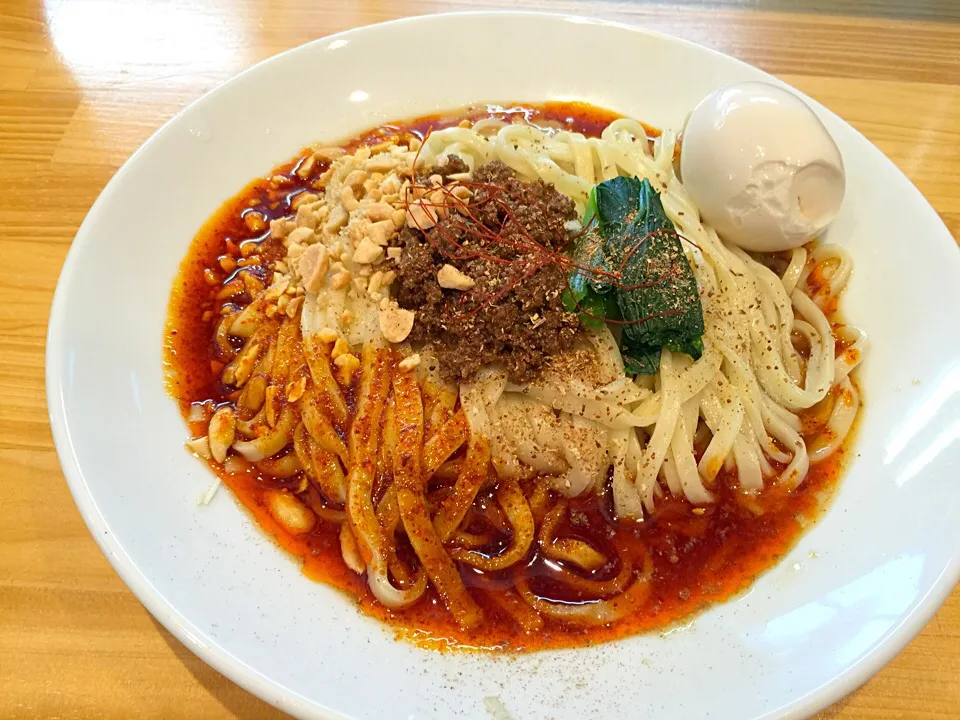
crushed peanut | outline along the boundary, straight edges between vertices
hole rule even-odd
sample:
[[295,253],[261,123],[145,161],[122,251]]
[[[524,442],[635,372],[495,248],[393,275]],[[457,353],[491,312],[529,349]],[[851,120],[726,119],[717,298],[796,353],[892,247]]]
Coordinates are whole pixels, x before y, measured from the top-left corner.
[[322,147],[320,148],[315,148],[314,156],[325,161],[334,161],[347,153],[343,148],[337,147]]
[[366,172],[362,170],[353,170],[342,183],[346,186],[352,188],[359,186],[363,186],[364,182],[367,180],[368,176]]
[[289,383],[286,388],[285,392],[288,402],[293,403],[297,402],[303,395],[305,391],[307,381],[307,377],[300,377],[297,381]]
[[[352,289],[355,295],[362,296],[366,291],[368,279],[362,275],[363,270],[361,270],[361,277],[355,277],[352,282]],[[370,268],[363,268],[368,270]]]
[[243,217],[245,224],[250,232],[257,233],[261,232],[266,226],[266,218],[262,213],[256,212],[248,212],[243,215]]
[[[255,242],[249,241],[241,244],[239,248],[240,254],[243,258],[246,258],[257,253],[259,250],[259,245]],[[283,226],[283,236],[284,238],[289,231],[284,224],[285,221],[275,221],[277,220],[271,222],[271,233],[274,227],[273,223],[281,223],[278,227]]]
[[327,220],[323,228],[324,233],[331,235],[336,234],[348,222],[348,214],[341,204],[331,210]]
[[292,198],[290,204],[292,209],[297,210],[302,206],[311,204],[317,202],[319,199],[316,194],[307,192],[302,192]]
[[380,185],[379,189],[385,196],[397,194],[400,188],[400,181],[398,175],[392,174],[387,176]]
[[384,248],[367,238],[363,238],[357,247],[353,255],[353,261],[359,264],[373,264],[382,258],[384,254]]
[[370,239],[378,245],[382,246],[386,246],[390,238],[396,234],[396,230],[391,219],[374,222],[370,227],[369,234]]
[[316,153],[311,155],[301,162],[295,173],[302,179],[306,179],[312,172],[318,160]]
[[287,305],[285,313],[289,318],[294,319],[304,301],[304,297],[300,295],[292,299]]
[[378,293],[382,286],[383,272],[378,270],[370,276],[367,287],[369,293],[371,294]]
[[298,265],[298,272],[302,280],[304,289],[311,293],[317,293],[322,286],[329,264],[329,258],[326,250],[320,243],[308,247],[300,258]]
[[348,186],[343,188],[341,195],[341,203],[345,211],[352,212],[356,210],[359,206],[359,200],[355,197],[354,192],[352,187]]
[[386,202],[380,201],[367,206],[364,211],[364,215],[366,219],[372,222],[378,222],[388,220],[392,221],[394,208]]
[[316,333],[316,337],[322,342],[327,343],[334,343],[339,337],[339,333],[335,330],[328,327],[324,327]]
[[296,222],[298,228],[307,228],[314,230],[317,225],[317,219],[315,214],[309,207],[302,205],[297,209]]
[[356,246],[362,238],[368,235],[371,225],[368,219],[362,217],[354,220],[347,226],[347,236],[352,244]]
[[458,290],[463,291],[472,289],[475,285],[475,281],[471,278],[450,264],[444,264],[437,273],[437,281],[441,288]]
[[[432,203],[444,204],[443,177],[432,177],[433,192],[425,192],[413,182],[413,163],[420,143],[414,140],[400,146],[394,138],[373,146],[362,147],[349,156],[343,149],[315,147],[311,155],[304,156],[294,173],[304,179],[317,178],[319,163],[329,164],[312,184],[318,192],[302,191],[290,199],[293,215],[269,223],[271,236],[284,241],[286,255],[274,264],[274,279],[263,308],[268,317],[296,319],[308,297],[316,303],[325,303],[324,291],[348,291],[351,297],[365,297],[382,306],[377,315],[382,335],[389,342],[400,342],[410,335],[416,314],[400,308],[390,297],[390,287],[397,273],[377,268],[387,257],[397,261],[402,255],[402,249],[389,246],[405,224],[425,228],[433,226],[442,212],[428,206]],[[345,344],[349,328],[355,324],[353,310],[342,310],[336,328],[325,328],[314,336],[335,346],[334,359],[349,356],[354,360],[345,360],[337,367],[345,379],[352,375],[355,358]],[[240,247],[237,254],[261,261],[256,243]],[[473,281],[461,275],[451,280],[460,287]],[[273,186],[290,185],[290,178],[277,176]],[[294,386],[287,385],[286,396],[294,395]],[[228,259],[223,270],[228,271],[231,264]],[[254,296],[263,294],[262,284]],[[254,289],[243,279],[245,289]],[[276,289],[281,280],[288,284]],[[404,198],[412,202],[409,208]]]
[[331,279],[330,285],[333,290],[340,290],[346,287],[351,282],[351,272],[344,270],[334,275]]
[[384,308],[382,303],[379,313],[379,322],[381,333],[386,340],[393,343],[403,342],[409,335],[412,330],[415,318],[415,312],[400,308],[396,301],[389,301]]
[[297,227],[286,237],[285,242],[289,247],[295,245],[301,245],[313,241],[315,235],[314,230],[308,227]]
[[426,208],[422,203],[416,202],[409,205],[406,216],[406,222],[408,227],[422,230],[426,230],[433,227],[436,223],[436,217],[431,209]]
[[396,168],[400,162],[397,159],[386,153],[382,153],[369,160],[366,164],[367,170],[371,172],[388,172]]
[[411,370],[419,366],[421,359],[419,354],[415,353],[407,357],[398,363],[398,367],[404,370]]
[[350,352],[350,344],[342,337],[338,337],[331,352],[331,357],[335,360],[342,355]]
[[354,354],[346,353],[338,357],[333,361],[337,369],[338,380],[342,385],[346,385],[350,383],[355,372],[359,370],[360,366],[360,360]]

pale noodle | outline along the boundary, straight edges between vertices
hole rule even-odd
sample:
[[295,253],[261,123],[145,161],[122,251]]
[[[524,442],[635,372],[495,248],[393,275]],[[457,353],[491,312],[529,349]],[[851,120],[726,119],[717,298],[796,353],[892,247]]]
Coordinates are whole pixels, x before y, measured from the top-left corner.
[[[484,120],[472,128],[454,127],[429,134],[418,158],[423,167],[444,163],[447,155],[458,154],[473,168],[497,159],[528,180],[542,179],[573,200],[581,214],[593,185],[621,174],[648,179],[660,193],[666,213],[677,228],[700,288],[705,317],[704,354],[695,362],[664,350],[654,385],[640,377],[633,383],[636,395],[624,394],[622,361],[609,330],[590,335],[598,367],[610,378],[590,388],[579,380],[547,371],[539,381],[488,396],[482,412],[461,390],[461,400],[475,418],[470,427],[491,433],[496,466],[513,477],[523,473],[521,465],[556,474],[560,455],[568,466],[558,486],[570,496],[596,487],[606,477],[576,452],[576,442],[558,448],[554,439],[564,433],[556,424],[564,425],[569,438],[588,431],[591,438],[604,437],[605,468],[612,463],[615,508],[618,515],[640,518],[644,507],[650,513],[665,490],[702,505],[715,499],[709,488],[722,468],[737,469],[741,488],[758,491],[772,475],[791,487],[803,481],[811,462],[830,455],[848,434],[860,403],[855,386],[846,379],[866,350],[866,336],[852,328],[840,328],[837,338],[826,315],[850,278],[852,262],[843,250],[830,244],[794,250],[781,277],[740,249],[724,244],[713,230],[700,224],[699,214],[674,172],[675,136],[666,132],[651,143],[642,124],[625,118],[611,123],[597,139],[566,131],[552,132],[529,124]],[[839,394],[823,437],[807,450],[797,413],[822,402],[833,387]],[[522,434],[492,430],[492,413],[515,418],[517,394],[527,399],[530,428]],[[694,458],[694,436],[703,423],[710,438],[698,464]],[[531,408],[537,401],[556,411],[552,421]],[[810,348],[803,358],[793,342],[799,336]],[[839,338],[848,346],[836,357],[834,347]]]

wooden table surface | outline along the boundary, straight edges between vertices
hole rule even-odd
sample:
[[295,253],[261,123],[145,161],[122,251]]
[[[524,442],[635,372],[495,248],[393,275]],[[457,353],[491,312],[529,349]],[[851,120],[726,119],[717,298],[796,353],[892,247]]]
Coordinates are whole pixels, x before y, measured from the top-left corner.
[[[156,623],[118,578],[91,538],[68,493],[52,443],[44,396],[44,344],[48,313],[58,274],[72,239],[87,210],[118,166],[172,114],[237,72],[284,49],[344,29],[403,16],[458,9],[527,7],[600,16],[661,30],[730,53],[779,76],[830,107],[878,145],[924,193],[956,237],[960,235],[960,11],[952,1],[883,0],[844,3],[810,2],[804,14],[790,14],[787,0],[730,0],[674,2],[675,7],[611,0],[437,1],[237,0],[0,0],[0,524],[0,718],[60,717],[265,718],[282,715],[209,668]],[[821,715],[830,719],[960,717],[960,591],[956,591],[925,630],[894,661],[858,691]]]

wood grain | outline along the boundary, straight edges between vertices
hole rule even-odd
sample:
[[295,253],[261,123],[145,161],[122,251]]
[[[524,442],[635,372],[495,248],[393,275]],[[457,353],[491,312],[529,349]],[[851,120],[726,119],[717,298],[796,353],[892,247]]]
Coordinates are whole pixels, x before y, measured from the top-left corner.
[[[52,444],[42,386],[46,322],[58,273],[77,227],[104,184],[138,145],[183,106],[245,67],[294,45],[347,28],[403,16],[456,9],[517,8],[517,0],[440,0],[342,3],[331,0],[47,0],[0,0],[0,293],[0,510],[0,708],[2,718],[60,717],[267,718],[280,715],[206,666],[156,624],[115,575],[88,533],[66,489]],[[960,31],[952,3],[878,0],[859,7],[856,17],[737,9],[764,4],[739,0],[696,3],[680,8],[601,0],[528,0],[524,7],[601,16],[668,32],[740,57],[784,78],[840,114],[881,148],[913,180],[945,220],[955,237],[960,237]],[[960,717],[960,595],[955,592],[920,636],[886,668],[855,693],[821,715],[832,720]],[[871,17],[874,9],[895,18]]]

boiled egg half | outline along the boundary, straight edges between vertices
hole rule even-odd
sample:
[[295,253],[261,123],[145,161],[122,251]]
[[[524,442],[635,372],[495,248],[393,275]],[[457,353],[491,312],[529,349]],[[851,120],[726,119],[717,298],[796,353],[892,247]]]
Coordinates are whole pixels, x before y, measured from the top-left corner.
[[844,166],[838,147],[816,114],[795,94],[769,83],[750,82],[724,87],[705,98],[692,112],[683,131],[680,168],[683,185],[699,208],[704,222],[712,226],[724,240],[750,251],[773,252],[799,247],[819,235],[838,214],[845,190]]

